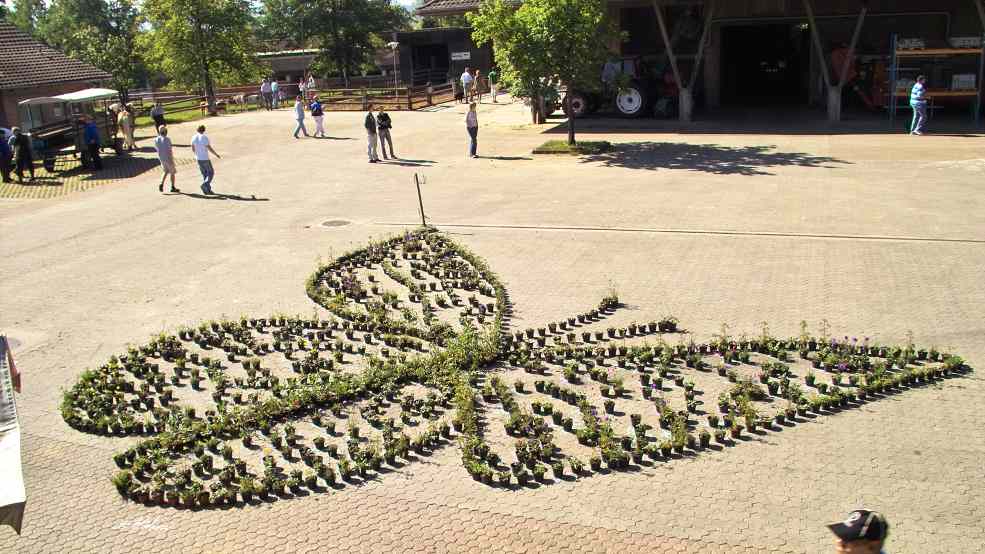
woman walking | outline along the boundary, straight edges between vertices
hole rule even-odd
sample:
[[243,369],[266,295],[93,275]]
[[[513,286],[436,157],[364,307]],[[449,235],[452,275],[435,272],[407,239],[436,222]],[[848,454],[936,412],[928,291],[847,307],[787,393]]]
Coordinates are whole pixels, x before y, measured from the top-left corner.
[[470,147],[469,154],[471,158],[478,158],[477,151],[477,142],[478,124],[476,108],[476,103],[470,103],[469,111],[466,116],[465,121],[467,130],[470,137]]
[[309,107],[310,112],[315,122],[315,130],[313,136],[318,137],[325,138],[325,134],[323,126],[323,107],[319,100],[317,95],[315,95]]

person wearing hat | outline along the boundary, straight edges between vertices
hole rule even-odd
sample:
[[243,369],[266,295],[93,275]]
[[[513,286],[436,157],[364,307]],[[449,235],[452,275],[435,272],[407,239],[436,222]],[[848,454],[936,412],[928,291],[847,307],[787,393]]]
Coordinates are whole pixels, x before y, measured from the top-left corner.
[[888,524],[884,516],[877,512],[866,510],[857,510],[850,513],[844,521],[827,525],[836,537],[837,553],[842,554],[880,554],[888,534]]

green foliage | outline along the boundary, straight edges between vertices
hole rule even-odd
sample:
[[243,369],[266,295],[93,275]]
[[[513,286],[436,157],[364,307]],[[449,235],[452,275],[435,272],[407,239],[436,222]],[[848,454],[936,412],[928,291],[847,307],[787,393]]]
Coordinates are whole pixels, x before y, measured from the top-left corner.
[[[44,18],[46,11],[45,5],[43,0],[14,0],[12,4],[12,11],[5,16],[6,21],[14,25],[23,31],[35,36],[38,34],[38,28]],[[0,6],[0,10],[6,7]]]
[[[512,3],[505,0],[484,0],[479,10],[466,16],[473,29],[473,39],[478,44],[492,43],[504,84],[516,95],[537,100],[536,106],[548,89],[560,83],[582,90],[593,90],[600,85],[600,69],[609,55],[607,43],[617,35],[608,17],[604,0],[526,0],[518,10]],[[574,144],[574,124],[569,119],[569,143]]]
[[397,3],[384,0],[349,0],[342,2],[335,0],[264,0],[260,20],[260,32],[262,37],[269,40],[288,40],[301,47],[314,47],[322,50],[311,69],[316,73],[340,75],[346,78],[370,67],[376,51],[390,40],[388,32],[409,28],[411,19],[409,12]]
[[246,0],[146,0],[143,6],[151,30],[142,36],[139,45],[145,51],[151,66],[170,77],[175,87],[204,89],[211,98],[215,86],[255,81],[264,73],[255,58],[256,47],[253,35],[254,22],[251,4]]

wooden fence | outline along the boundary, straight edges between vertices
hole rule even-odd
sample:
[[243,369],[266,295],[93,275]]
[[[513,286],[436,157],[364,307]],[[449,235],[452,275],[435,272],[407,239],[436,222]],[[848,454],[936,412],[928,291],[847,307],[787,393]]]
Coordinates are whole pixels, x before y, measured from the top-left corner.
[[[346,89],[317,89],[308,91],[308,98],[319,97],[325,111],[365,111],[371,104],[376,107],[382,106],[389,110],[415,110],[454,100],[456,89],[454,83],[449,82],[435,86],[412,86]],[[132,91],[129,96],[130,104],[134,106],[137,115],[148,115],[155,102],[161,102],[166,114],[171,114],[197,110],[204,112],[207,98],[195,92],[162,90],[158,91]],[[215,95],[219,112],[259,110],[264,108],[257,85],[218,88]],[[286,99],[280,103],[291,105],[298,92],[297,84],[286,84],[280,87],[281,96]]]

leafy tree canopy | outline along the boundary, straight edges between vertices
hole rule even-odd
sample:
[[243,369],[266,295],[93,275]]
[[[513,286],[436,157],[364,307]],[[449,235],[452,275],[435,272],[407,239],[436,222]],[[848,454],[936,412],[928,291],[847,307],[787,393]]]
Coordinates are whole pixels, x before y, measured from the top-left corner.
[[217,85],[255,82],[261,78],[263,70],[256,60],[256,47],[253,12],[249,0],[144,0],[143,9],[151,30],[141,37],[140,44],[152,66],[171,78],[175,87],[205,90],[211,104],[214,103],[214,89]]
[[272,40],[286,40],[303,47],[314,47],[322,50],[315,63],[315,70],[321,73],[348,76],[357,73],[371,63],[375,52],[389,41],[393,31],[409,28],[412,16],[405,8],[388,0],[264,0],[264,8],[260,18],[263,39]]
[[[484,0],[479,10],[466,16],[473,28],[473,38],[477,44],[492,43],[495,53],[495,59],[504,81],[516,95],[534,99],[534,120],[539,120],[540,100],[549,86],[562,84],[582,90],[592,90],[599,86],[601,68],[610,55],[607,45],[618,34],[608,19],[604,0],[525,0],[518,9],[504,0]],[[569,117],[569,143],[574,143],[574,119]]]

